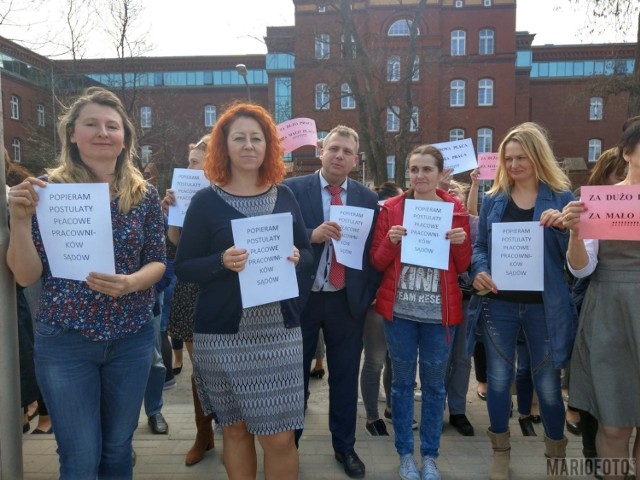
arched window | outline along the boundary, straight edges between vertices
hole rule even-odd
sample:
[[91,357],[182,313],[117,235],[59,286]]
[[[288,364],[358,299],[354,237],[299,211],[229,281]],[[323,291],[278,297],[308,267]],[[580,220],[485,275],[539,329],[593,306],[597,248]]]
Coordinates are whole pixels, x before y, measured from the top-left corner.
[[480,79],[478,83],[478,106],[489,106],[493,105],[493,80],[489,79]]
[[346,83],[341,84],[341,109],[356,109],[356,103],[349,85]]
[[392,82],[396,82],[400,80],[400,56],[392,55],[387,58],[387,81]]
[[203,110],[204,118],[204,127],[213,127],[217,119],[217,111],[215,105],[205,105]]
[[602,152],[602,140],[598,139],[590,139],[588,145],[588,162],[595,162],[600,156]]
[[477,132],[477,153],[492,153],[493,135],[493,130],[490,128],[480,128]]
[[451,50],[450,52],[451,56],[462,56],[466,55],[466,32],[463,30],[455,30],[451,32]]
[[[388,36],[409,36],[411,27],[413,22],[409,19],[399,19],[390,26],[388,30]],[[417,33],[420,36],[420,32],[418,28]]]
[[479,55],[490,55],[494,54],[494,37],[495,33],[493,29],[482,29],[479,33]]
[[330,97],[329,92],[329,85],[325,83],[320,83],[315,85],[315,106],[316,110],[329,110]]
[[330,58],[330,36],[327,34],[319,34],[315,36],[315,58],[321,60]]
[[450,107],[463,107],[465,104],[465,81],[458,79],[450,81]]
[[465,137],[465,133],[463,129],[459,128],[454,128],[449,131],[449,141],[456,141],[463,140]]

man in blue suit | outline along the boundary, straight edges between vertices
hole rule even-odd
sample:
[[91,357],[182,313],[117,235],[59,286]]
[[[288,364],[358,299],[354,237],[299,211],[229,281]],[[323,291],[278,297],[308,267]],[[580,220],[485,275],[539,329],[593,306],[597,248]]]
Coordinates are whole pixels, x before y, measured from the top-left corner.
[[381,277],[370,265],[368,258],[375,219],[370,230],[363,256],[362,271],[336,263],[331,239],[339,239],[341,234],[339,224],[329,221],[330,205],[345,205],[373,209],[377,215],[377,196],[370,190],[348,176],[358,162],[359,135],[349,127],[337,126],[325,137],[320,153],[322,166],[319,171],[309,175],[287,179],[284,183],[291,188],[300,206],[314,252],[314,266],[301,295],[304,308],[301,319],[303,339],[305,393],[308,389],[310,369],[321,327],[324,336],[329,374],[329,425],[336,459],[342,464],[347,475],[352,478],[362,478],[365,474],[365,466],[354,450],[356,425],[359,369],[362,349],[364,319],[367,308],[373,300]]

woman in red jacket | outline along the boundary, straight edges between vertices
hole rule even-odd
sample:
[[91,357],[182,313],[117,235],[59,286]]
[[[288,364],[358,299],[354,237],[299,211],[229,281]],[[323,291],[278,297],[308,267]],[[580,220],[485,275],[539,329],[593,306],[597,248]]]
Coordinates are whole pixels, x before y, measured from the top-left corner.
[[[423,145],[412,150],[408,157],[408,169],[412,188],[403,194],[385,201],[377,221],[370,254],[373,267],[384,273],[381,286],[377,293],[376,309],[385,319],[385,331],[393,372],[391,395],[393,425],[395,433],[395,445],[400,457],[400,478],[407,480],[439,480],[440,476],[434,460],[438,456],[445,398],[444,378],[451,343],[450,336],[462,321],[462,295],[458,285],[457,276],[468,268],[471,255],[469,217],[462,203],[437,187],[443,176],[444,159],[440,151],[431,145]],[[448,269],[444,270],[407,264],[401,261],[401,241],[408,231],[402,226],[405,199],[454,203],[453,228],[445,235],[451,244]],[[420,431],[422,470],[419,474],[414,456],[412,425],[414,403],[413,393],[418,353],[420,361],[420,377],[422,392],[422,409]]]

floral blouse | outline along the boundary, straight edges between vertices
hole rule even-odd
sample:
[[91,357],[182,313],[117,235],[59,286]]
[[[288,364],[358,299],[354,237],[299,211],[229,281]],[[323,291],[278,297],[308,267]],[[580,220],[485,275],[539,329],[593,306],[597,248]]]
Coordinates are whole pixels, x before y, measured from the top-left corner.
[[[86,282],[52,277],[46,254],[40,233],[37,219],[34,214],[32,224],[32,234],[35,246],[43,265],[42,290],[37,321],[47,324],[59,326],[66,330],[75,330],[90,339],[98,341],[118,339],[135,332],[152,319],[152,310],[155,299],[153,287],[116,298],[91,290]],[[147,193],[139,203],[126,214],[119,211],[119,203],[117,198],[110,202],[114,248],[115,268],[116,274],[132,274],[149,262],[166,262],[163,218],[158,191],[151,185],[147,183]]]

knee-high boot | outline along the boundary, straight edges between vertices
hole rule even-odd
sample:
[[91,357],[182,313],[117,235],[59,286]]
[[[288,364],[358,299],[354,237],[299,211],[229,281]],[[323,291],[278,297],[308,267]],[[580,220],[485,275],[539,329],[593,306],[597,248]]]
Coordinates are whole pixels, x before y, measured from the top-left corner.
[[493,456],[489,474],[489,480],[509,480],[510,449],[510,432],[498,433],[497,434],[488,429],[487,434],[491,441],[493,450]]
[[204,457],[206,451],[214,448],[214,437],[212,425],[212,415],[205,416],[202,409],[201,404],[196,388],[194,376],[191,378],[195,417],[197,432],[195,441],[185,458],[185,465],[189,466],[199,463]]
[[566,456],[566,447],[568,443],[568,439],[564,437],[560,440],[553,440],[545,435],[544,440],[546,449],[545,450],[545,455],[549,460],[547,461],[548,479],[552,479],[567,478],[567,471],[565,458]]

